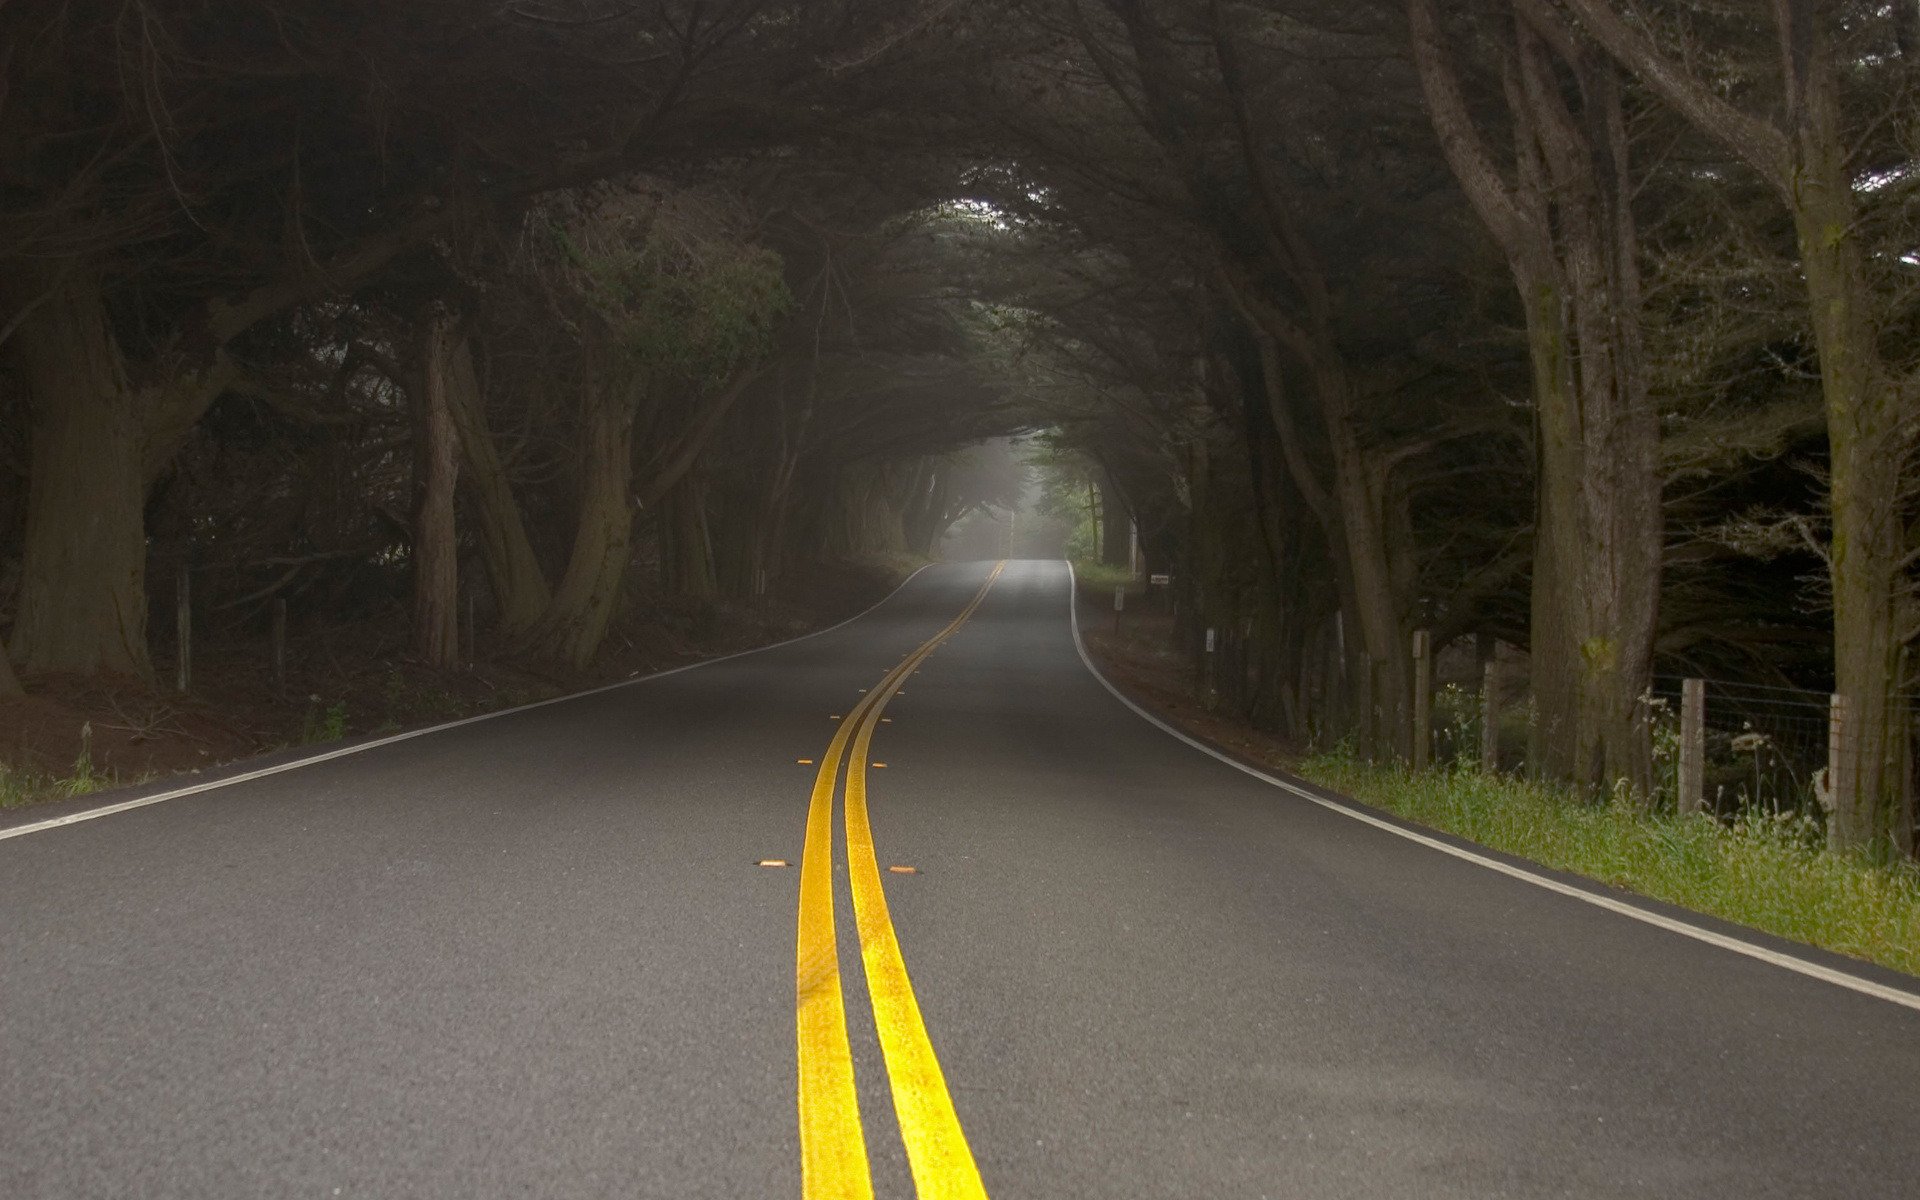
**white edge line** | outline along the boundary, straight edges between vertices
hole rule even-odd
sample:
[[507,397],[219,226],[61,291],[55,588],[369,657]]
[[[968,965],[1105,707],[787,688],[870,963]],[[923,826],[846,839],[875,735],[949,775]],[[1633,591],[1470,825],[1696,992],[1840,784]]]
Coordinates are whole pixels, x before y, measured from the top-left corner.
[[1410,841],[1507,876],[1677,934],[1875,998],[1920,1011],[1920,995],[1758,945],[1580,888],[1395,824],[1356,807],[1322,797],[1240,761],[1170,725],[1122,693],[1094,664],[1082,640],[1078,618],[1077,579],[1069,561],[1069,615],[1075,646],[1084,665],[1102,686],[1135,714],[1188,745],[1248,775],[1322,807]]
[[57,828],[175,799],[272,776],[412,739],[500,717],[572,701],[795,644],[833,632],[863,618],[887,603],[932,564],[923,564],[875,604],[831,626],[785,640],[577,692],[403,732],[263,768],[37,822],[0,829],[0,841]]

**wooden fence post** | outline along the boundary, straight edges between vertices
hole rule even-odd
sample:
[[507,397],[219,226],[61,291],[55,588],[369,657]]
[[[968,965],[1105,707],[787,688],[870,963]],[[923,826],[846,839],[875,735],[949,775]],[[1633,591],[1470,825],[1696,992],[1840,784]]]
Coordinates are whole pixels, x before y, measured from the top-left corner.
[[1834,692],[1830,698],[1829,733],[1827,780],[1831,808],[1836,811],[1851,795],[1854,785],[1854,741],[1849,724],[1851,719],[1849,697]]
[[1682,814],[1694,813],[1704,806],[1704,680],[1695,678],[1683,679],[1680,714],[1680,736],[1676,798],[1676,810]]
[[271,624],[271,661],[274,683],[277,691],[284,692],[286,683],[287,601],[283,598],[277,598],[273,601]]
[[1203,681],[1203,707],[1210,713],[1217,707],[1216,692],[1216,630],[1210,626],[1204,633]]
[[1414,684],[1412,723],[1412,765],[1415,770],[1425,770],[1431,765],[1432,743],[1432,660],[1430,632],[1424,629],[1413,632],[1412,645]]
[[182,694],[189,690],[191,675],[191,601],[189,568],[183,564],[179,569],[176,586],[176,643],[178,655],[176,679],[177,690]]
[[1899,806],[1894,825],[1896,849],[1903,855],[1911,857],[1915,850],[1915,738],[1920,732],[1920,698],[1901,693],[1899,689],[1912,676],[1913,650],[1912,646],[1902,646],[1898,652],[1895,679],[1894,711],[1890,723],[1894,730],[1892,762],[1897,775]]
[[1484,665],[1481,698],[1481,729],[1480,762],[1482,770],[1491,773],[1499,770],[1499,727],[1500,711],[1498,662],[1490,658]]

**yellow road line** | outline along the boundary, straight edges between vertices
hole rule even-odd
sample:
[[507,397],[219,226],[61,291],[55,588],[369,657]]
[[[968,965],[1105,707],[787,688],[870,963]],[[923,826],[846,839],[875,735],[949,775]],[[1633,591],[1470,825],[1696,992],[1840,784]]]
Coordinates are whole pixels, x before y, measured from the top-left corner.
[[[923,1026],[886,912],[866,818],[864,783],[865,754],[880,710],[914,667],[973,614],[1005,566],[1001,562],[960,616],[899,664],[846,715],[819,764],[810,802],[801,867],[796,964],[798,1102],[804,1200],[871,1200],[873,1190],[855,1088],[833,918],[831,821],[840,763],[859,729],[859,746],[849,770],[848,850],[853,848],[852,780],[859,777],[859,822],[871,884],[854,883],[855,914],[862,933],[862,950],[894,1095],[917,1188],[921,1196],[984,1196]],[[888,999],[883,1001],[874,979],[890,979],[886,965],[876,969],[866,936],[873,911],[883,927],[898,981],[885,984]],[[973,1191],[958,1191],[922,1180],[927,1171],[931,1180],[971,1177]],[[903,1097],[920,1097],[927,1089],[924,1064],[930,1064],[934,1100],[913,1100],[911,1121]],[[929,1126],[922,1113],[942,1111],[950,1130]],[[899,1013],[902,995],[911,1026],[896,1022],[889,1033],[889,1014]],[[952,1147],[956,1141],[965,1172],[956,1175]],[[912,1074],[894,1067],[914,1060]]]
[[832,889],[832,807],[840,762],[856,723],[873,701],[864,698],[838,729],[818,768],[810,802],[801,866],[796,961],[796,1024],[798,1067],[798,1110],[802,1163],[803,1196],[808,1200],[870,1200],[873,1191],[857,1101],[835,937]]
[[985,1192],[917,1002],[890,917],[869,821],[865,777],[870,744],[881,714],[900,682],[973,615],[1005,566],[999,563],[973,600],[946,630],[922,646],[877,692],[879,699],[867,712],[853,745],[845,789],[845,822],[850,881],[866,977],[900,1130],[920,1200],[987,1200]]

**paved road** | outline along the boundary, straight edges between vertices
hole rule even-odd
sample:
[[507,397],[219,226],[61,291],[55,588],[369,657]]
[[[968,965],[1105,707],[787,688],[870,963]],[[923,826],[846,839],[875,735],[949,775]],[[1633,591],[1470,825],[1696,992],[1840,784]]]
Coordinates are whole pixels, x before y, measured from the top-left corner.
[[[967,1194],[972,1176],[940,1129],[941,1092],[985,1193],[996,1197],[1895,1196],[1920,1194],[1920,1012],[1633,920],[1424,846],[1282,791],[1182,744],[1121,706],[1083,666],[1070,631],[1065,567],[1013,562],[879,716],[862,777],[878,868],[890,917],[853,910],[843,824],[815,837],[814,878],[827,880],[835,951],[809,965],[801,882],[811,801],[829,745],[892,670],[968,608],[993,564],[935,566],[861,621],[809,640],[635,685],[415,738],[254,781],[0,841],[0,1197],[800,1197],[807,1106],[809,1185],[824,1195],[858,1157],[879,1195]],[[862,963],[893,938],[912,974],[908,991],[938,1067],[917,1076],[898,986]],[[830,991],[842,999],[858,1125],[834,1124],[834,1041],[818,1020]]]

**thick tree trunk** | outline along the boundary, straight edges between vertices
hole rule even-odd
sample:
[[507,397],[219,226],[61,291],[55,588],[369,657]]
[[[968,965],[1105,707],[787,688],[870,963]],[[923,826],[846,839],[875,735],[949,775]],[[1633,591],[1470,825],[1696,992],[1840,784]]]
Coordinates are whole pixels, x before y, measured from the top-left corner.
[[11,655],[23,669],[89,673],[104,671],[151,676],[146,627],[143,435],[142,416],[95,277],[83,263],[69,263],[38,271],[12,263],[14,308],[46,295],[12,341],[29,402],[32,423],[30,477],[18,609],[12,633]]
[[1566,305],[1558,288],[1542,283],[1522,284],[1528,293],[1527,316],[1533,391],[1536,478],[1533,553],[1528,636],[1533,718],[1529,734],[1528,763],[1535,776],[1568,780],[1576,774],[1582,688],[1580,645],[1585,624],[1578,565],[1584,552],[1579,491],[1580,441],[1574,418],[1569,340],[1563,321]]
[[412,561],[413,571],[412,633],[415,652],[435,668],[450,669],[459,666],[458,569],[454,500],[457,475],[456,433],[449,402],[454,353],[465,344],[445,316],[433,317],[423,340],[419,385],[414,389],[415,464]]
[[445,400],[465,459],[464,490],[479,539],[501,633],[510,640],[521,638],[537,623],[551,601],[551,590],[536,556],[509,479],[486,423],[485,404],[468,339],[461,337],[452,345],[447,361]]
[[[1833,846],[1884,854],[1904,846],[1913,819],[1898,770],[1895,690],[1905,598],[1898,513],[1907,449],[1900,428],[1902,398],[1877,342],[1878,319],[1861,246],[1838,83],[1840,66],[1826,14],[1815,0],[1777,0],[1773,7],[1783,72],[1776,120],[1754,116],[1729,102],[1703,78],[1665,55],[1639,24],[1624,20],[1611,0],[1565,0],[1591,36],[1689,122],[1739,155],[1775,190],[1793,216],[1822,375],[1830,448],[1832,523],[1829,566],[1833,596],[1835,683],[1850,705],[1851,784],[1836,793],[1828,831]],[[1901,25],[1909,35],[1916,25],[1910,17]]]
[[1643,798],[1651,789],[1651,747],[1642,698],[1650,683],[1662,536],[1657,415],[1649,400],[1643,360],[1637,230],[1632,216],[1628,151],[1617,78],[1611,64],[1574,63],[1584,110],[1578,119],[1569,111],[1547,47],[1520,25],[1525,90],[1534,112],[1522,125],[1537,136],[1551,193],[1576,352],[1570,359],[1574,384],[1558,398],[1569,404],[1553,421],[1556,436],[1543,447],[1542,470],[1565,481],[1565,498],[1573,501],[1566,523],[1551,530],[1560,564],[1571,566],[1572,587],[1555,599],[1577,632],[1576,658],[1564,665],[1578,671],[1579,689],[1569,776],[1590,789],[1621,780]]
[[587,398],[582,429],[582,472],[576,533],[568,566],[548,608],[523,641],[527,653],[559,659],[579,668],[589,664],[599,649],[617,607],[630,554],[632,511],[629,496],[632,471],[633,407],[619,390],[605,388]]
[[1409,0],[1415,56],[1437,134],[1456,177],[1507,257],[1526,312],[1533,383],[1536,448],[1536,515],[1529,636],[1535,711],[1529,758],[1535,773],[1594,787],[1621,780],[1643,797],[1651,788],[1651,749],[1642,698],[1650,682],[1663,532],[1659,490],[1657,414],[1648,399],[1642,347],[1640,286],[1627,145],[1617,80],[1610,66],[1583,60],[1564,64],[1577,78],[1583,111],[1571,113],[1559,70],[1546,42],[1517,13],[1506,97],[1516,133],[1516,178],[1507,181],[1474,128],[1447,59],[1434,0]]
[[1898,394],[1875,345],[1871,304],[1854,219],[1854,205],[1830,106],[1835,102],[1829,87],[1816,89],[1814,127],[1801,138],[1803,167],[1796,177],[1796,225],[1820,362],[1830,444],[1830,495],[1832,522],[1829,557],[1833,597],[1836,688],[1848,700],[1853,789],[1836,797],[1828,831],[1836,847],[1907,851],[1901,832],[1911,825],[1899,764],[1904,760],[1898,694],[1902,588],[1903,531],[1900,507],[1903,442]]

